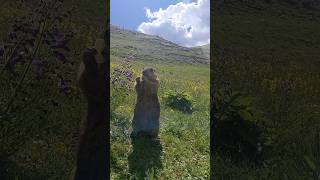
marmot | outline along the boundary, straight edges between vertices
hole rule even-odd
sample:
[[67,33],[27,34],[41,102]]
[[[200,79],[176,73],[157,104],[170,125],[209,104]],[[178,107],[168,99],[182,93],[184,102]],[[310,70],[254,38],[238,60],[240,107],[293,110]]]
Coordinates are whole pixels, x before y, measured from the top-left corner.
[[91,179],[98,180],[105,180],[108,176],[108,152],[107,150],[109,134],[107,129],[108,125],[107,123],[108,113],[108,97],[107,60],[108,56],[104,52],[103,48],[99,48],[100,41],[97,40],[95,48],[86,49],[83,55],[83,61],[80,65],[78,79],[81,90],[87,100],[88,106],[86,121],[79,140],[77,156],[77,165],[74,180],[87,180]]
[[159,86],[159,80],[153,68],[148,68],[143,70],[141,79],[140,77],[136,78],[136,83],[135,88],[137,93],[137,97],[132,124],[133,128],[132,136],[147,136],[153,138],[157,138],[159,133],[159,125],[160,109],[160,105],[157,93]]

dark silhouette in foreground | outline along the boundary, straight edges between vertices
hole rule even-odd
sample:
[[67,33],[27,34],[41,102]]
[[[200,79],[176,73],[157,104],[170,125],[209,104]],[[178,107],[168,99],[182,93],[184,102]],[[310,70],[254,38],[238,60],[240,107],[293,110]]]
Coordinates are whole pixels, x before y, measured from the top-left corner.
[[83,63],[80,68],[79,83],[81,89],[87,100],[88,106],[86,123],[80,138],[77,156],[77,167],[74,179],[77,180],[106,180],[108,177],[107,144],[109,136],[107,131],[108,101],[108,88],[107,69],[109,68],[107,65],[107,56],[103,56],[99,49],[95,48],[96,49],[86,49],[83,55]]
[[152,169],[156,171],[163,168],[163,166],[160,158],[162,153],[162,148],[161,144],[160,139],[153,139],[142,137],[138,138],[132,138],[131,141],[133,148],[133,152],[129,155],[128,159],[129,165],[129,172],[134,175],[135,175],[136,178],[146,177],[146,173],[151,171]]

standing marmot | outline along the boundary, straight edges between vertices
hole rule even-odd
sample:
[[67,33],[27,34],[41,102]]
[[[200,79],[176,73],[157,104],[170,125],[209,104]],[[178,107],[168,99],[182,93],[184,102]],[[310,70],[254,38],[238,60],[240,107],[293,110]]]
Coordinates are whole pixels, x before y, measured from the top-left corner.
[[83,54],[83,61],[80,66],[78,79],[81,90],[87,100],[88,105],[87,108],[87,115],[85,125],[80,136],[77,155],[76,169],[74,177],[74,180],[106,180],[108,176],[108,159],[109,155],[107,150],[108,146],[107,142],[109,138],[109,134],[107,129],[108,125],[108,87],[107,70],[108,68],[107,61],[109,57],[106,53],[106,48],[103,44],[103,40],[97,39],[95,48],[87,48]]
[[132,136],[146,136],[154,138],[158,137],[159,131],[160,104],[158,98],[157,93],[159,86],[159,81],[156,74],[155,75],[155,70],[151,68],[148,68],[142,71],[142,78],[136,78],[136,84],[135,88],[137,93],[137,98],[135,107],[134,111],[133,124],[133,131]]

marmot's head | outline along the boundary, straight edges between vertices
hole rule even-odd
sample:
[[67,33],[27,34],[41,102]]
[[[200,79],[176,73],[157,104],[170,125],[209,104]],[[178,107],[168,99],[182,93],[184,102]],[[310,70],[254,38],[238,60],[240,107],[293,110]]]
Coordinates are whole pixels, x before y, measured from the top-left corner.
[[91,100],[98,102],[107,102],[106,100],[107,96],[106,96],[108,88],[107,87],[108,81],[106,77],[107,73],[107,60],[108,56],[103,56],[102,52],[105,48],[103,39],[96,40],[96,48],[86,48],[83,54],[83,60],[80,65],[78,73],[78,83],[81,90],[86,97]]
[[155,74],[155,70],[152,68],[147,68],[143,70],[142,73],[143,77],[147,78],[151,80],[156,80],[157,79],[157,75]]

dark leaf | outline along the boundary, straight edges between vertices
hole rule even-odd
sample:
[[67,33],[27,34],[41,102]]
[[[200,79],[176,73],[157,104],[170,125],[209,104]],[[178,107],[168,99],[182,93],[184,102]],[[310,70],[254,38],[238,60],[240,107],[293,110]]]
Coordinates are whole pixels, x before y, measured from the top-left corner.
[[65,62],[66,60],[66,58],[64,54],[60,52],[56,51],[54,51],[54,55],[58,61],[59,60]]
[[2,57],[3,56],[5,51],[4,52],[4,48],[0,47],[0,57]]
[[30,39],[26,40],[26,43],[33,47],[34,47],[35,43],[35,40],[33,39]]
[[13,40],[13,39],[17,39],[17,34],[13,32],[10,32],[9,34],[9,38]]

